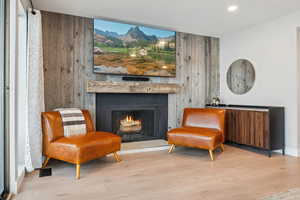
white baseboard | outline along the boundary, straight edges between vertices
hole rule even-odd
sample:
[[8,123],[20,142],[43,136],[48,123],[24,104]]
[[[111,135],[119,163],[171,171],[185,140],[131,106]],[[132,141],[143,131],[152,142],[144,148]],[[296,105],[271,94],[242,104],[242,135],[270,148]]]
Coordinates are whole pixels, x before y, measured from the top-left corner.
[[286,147],[285,150],[285,154],[288,155],[296,157],[300,157],[299,156],[300,149],[299,149],[295,147]]

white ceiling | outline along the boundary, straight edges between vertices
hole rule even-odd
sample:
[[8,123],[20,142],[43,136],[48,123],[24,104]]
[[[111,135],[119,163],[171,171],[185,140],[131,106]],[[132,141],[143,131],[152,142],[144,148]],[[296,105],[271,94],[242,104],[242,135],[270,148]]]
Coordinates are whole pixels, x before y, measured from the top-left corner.
[[[135,23],[149,25],[184,32],[214,36],[219,36],[225,33],[233,32],[250,26],[268,21],[281,16],[287,15],[300,9],[300,0],[33,0],[34,5],[37,9],[75,15],[82,16],[104,18],[118,20],[125,22]],[[240,7],[237,13],[227,13],[227,7],[232,4],[236,4]]]

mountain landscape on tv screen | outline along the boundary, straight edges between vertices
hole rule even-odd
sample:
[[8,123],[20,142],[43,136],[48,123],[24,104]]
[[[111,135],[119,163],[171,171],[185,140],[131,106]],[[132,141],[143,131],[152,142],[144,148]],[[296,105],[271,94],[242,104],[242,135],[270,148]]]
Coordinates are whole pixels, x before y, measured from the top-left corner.
[[99,73],[116,74],[140,75],[151,76],[176,76],[176,55],[175,32],[169,32],[173,34],[166,37],[163,37],[158,34],[156,35],[151,35],[147,34],[138,26],[131,26],[125,34],[121,34],[117,32],[105,30],[105,31],[95,27],[94,30],[94,71]]

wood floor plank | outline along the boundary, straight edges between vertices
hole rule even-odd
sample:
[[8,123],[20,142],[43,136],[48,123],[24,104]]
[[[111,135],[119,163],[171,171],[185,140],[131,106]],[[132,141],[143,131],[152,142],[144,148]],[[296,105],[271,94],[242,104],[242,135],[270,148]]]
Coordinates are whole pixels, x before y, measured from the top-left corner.
[[75,180],[75,166],[67,163],[56,161],[50,161],[48,166],[53,168],[53,176],[49,177],[38,178],[38,173],[34,172],[26,177],[21,192],[16,198],[18,200],[41,199],[46,200],[87,199],[92,200],[96,199],[113,200],[151,200],[155,199],[170,200],[184,199],[195,200],[222,200],[226,199],[235,200],[248,200],[259,199],[272,194],[287,191],[288,189],[300,187],[300,159],[287,156],[276,155],[270,159],[264,155],[230,146],[226,146],[224,154],[217,150],[215,153],[215,161],[210,161],[207,151],[203,150],[185,148],[177,147],[171,155],[164,151],[122,155],[122,162],[116,163],[112,155],[81,165],[81,180]]

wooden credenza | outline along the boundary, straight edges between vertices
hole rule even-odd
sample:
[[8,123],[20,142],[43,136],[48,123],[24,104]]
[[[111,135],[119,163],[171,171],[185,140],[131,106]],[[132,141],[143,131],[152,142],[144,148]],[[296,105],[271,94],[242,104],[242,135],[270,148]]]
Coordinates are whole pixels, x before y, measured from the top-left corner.
[[273,107],[251,106],[239,106],[231,105],[229,106],[222,106],[217,108],[224,108],[226,111],[225,127],[226,125],[225,138],[226,142],[239,144],[257,148],[267,151],[269,156],[271,156],[271,151],[276,150],[281,150],[284,155],[285,142],[284,144],[284,107]]

